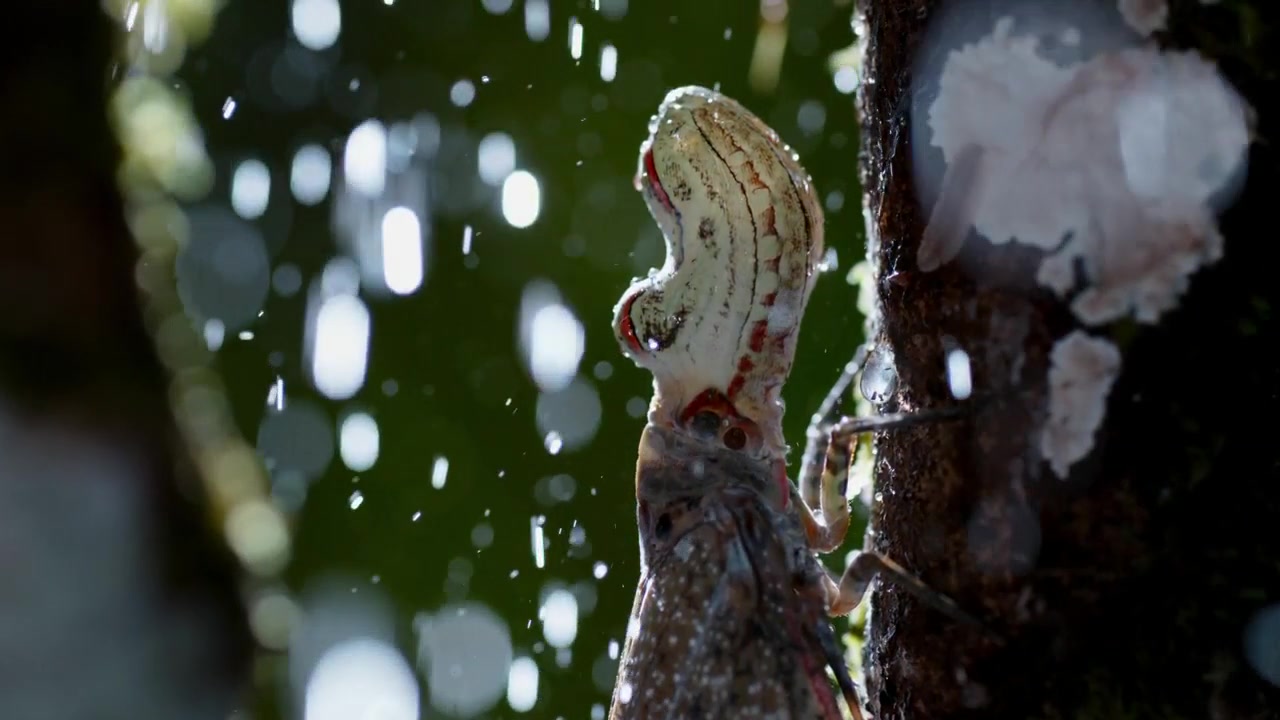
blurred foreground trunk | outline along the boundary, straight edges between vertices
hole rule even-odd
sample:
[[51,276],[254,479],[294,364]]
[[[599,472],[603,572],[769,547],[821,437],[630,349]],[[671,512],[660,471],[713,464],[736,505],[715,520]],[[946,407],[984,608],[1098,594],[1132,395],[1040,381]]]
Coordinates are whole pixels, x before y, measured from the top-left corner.
[[135,281],[136,249],[128,230],[114,172],[121,154],[107,119],[106,105],[112,58],[112,27],[97,0],[14,3],[0,25],[0,324],[0,718],[226,718],[237,698],[247,665],[249,644],[231,559],[207,528],[192,460],[181,444],[167,398],[168,381],[145,327]]
[[860,97],[870,257],[876,268],[879,311],[876,340],[893,351],[898,379],[895,401],[903,410],[953,404],[944,359],[949,348],[962,348],[972,361],[974,393],[1009,391],[1015,383],[1033,388],[987,408],[972,421],[885,435],[877,440],[876,548],[898,559],[990,624],[990,633],[957,626],[888,586],[877,586],[865,656],[872,715],[878,718],[1280,718],[1280,447],[1274,430],[1280,411],[1280,340],[1274,316],[1280,297],[1274,262],[1277,188],[1277,78],[1274,3],[1173,3],[1168,24],[1173,45],[1203,49],[1258,112],[1257,141],[1250,149],[1248,185],[1219,224],[1226,239],[1225,257],[1195,275],[1179,306],[1154,325],[1117,326],[1124,360],[1091,454],[1063,482],[1049,471],[1032,439],[1046,408],[1044,381],[1052,343],[1075,327],[1067,309],[1017,276],[1016,246],[981,250],[982,278],[955,262],[927,275],[916,270],[916,251],[929,213],[917,203],[912,162],[911,121],[912,65],[935,1],[860,2],[867,45]]

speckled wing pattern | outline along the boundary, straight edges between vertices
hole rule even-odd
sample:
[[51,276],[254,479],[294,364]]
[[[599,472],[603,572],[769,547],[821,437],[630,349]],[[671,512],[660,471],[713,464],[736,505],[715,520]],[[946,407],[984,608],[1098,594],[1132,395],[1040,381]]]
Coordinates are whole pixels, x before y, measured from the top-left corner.
[[841,718],[835,691],[827,672],[829,666],[851,695],[853,686],[835,648],[819,582],[821,570],[804,541],[793,511],[775,511],[767,497],[771,483],[767,465],[681,437],[667,437],[660,454],[641,457],[637,476],[644,567],[633,610],[610,713],[612,720],[648,720],[656,718]]

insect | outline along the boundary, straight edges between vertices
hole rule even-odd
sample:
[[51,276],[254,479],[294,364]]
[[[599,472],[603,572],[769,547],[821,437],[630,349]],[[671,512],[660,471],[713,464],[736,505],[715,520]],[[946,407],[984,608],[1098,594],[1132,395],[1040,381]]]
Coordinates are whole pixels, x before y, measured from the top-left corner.
[[[862,718],[861,704],[828,619],[854,610],[875,574],[886,571],[917,596],[961,618],[960,610],[881,554],[862,552],[840,578],[830,575],[814,554],[839,548],[851,522],[845,488],[852,439],[860,433],[937,419],[920,413],[817,423],[810,430],[797,488],[787,477],[781,389],[792,367],[798,330],[823,251],[823,217],[812,182],[792,150],[769,127],[733,99],[701,87],[684,87],[669,92],[650,124],[635,180],[666,240],[667,262],[628,289],[614,309],[614,330],[625,354],[654,375],[654,392],[639,447],[636,486],[642,570],[610,711],[611,719],[686,718],[841,718],[840,695],[852,716]],[[828,419],[856,370],[852,362],[819,413]]]

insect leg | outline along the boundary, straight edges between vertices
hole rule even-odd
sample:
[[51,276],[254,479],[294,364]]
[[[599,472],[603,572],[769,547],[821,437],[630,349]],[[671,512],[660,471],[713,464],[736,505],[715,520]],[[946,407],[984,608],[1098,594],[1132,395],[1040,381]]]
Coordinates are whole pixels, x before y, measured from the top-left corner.
[[[826,429],[825,452],[820,459],[811,459],[808,452],[816,447],[812,442],[806,453],[801,480],[801,497],[810,512],[801,512],[801,519],[811,548],[818,552],[829,552],[840,546],[845,538],[850,520],[848,501],[846,497],[849,467],[856,437],[866,432],[907,428],[965,416],[971,412],[971,408],[960,406],[951,408],[841,419]],[[805,487],[818,496],[815,503],[805,492]],[[820,510],[821,523],[812,514],[813,509]]]
[[864,720],[864,715],[862,711],[862,698],[847,669],[842,650],[836,640],[833,630],[828,622],[824,621],[817,624],[817,632],[818,640],[829,667],[837,682],[853,720]]
[[952,599],[933,589],[893,560],[882,554],[872,551],[863,551],[855,557],[838,582],[828,576],[829,612],[833,617],[848,614],[861,602],[870,584],[877,576],[893,583],[929,606],[955,620],[981,627],[981,622],[961,609]]
[[830,428],[837,419],[840,402],[853,380],[864,364],[869,350],[869,344],[863,343],[855,352],[813,416],[806,432],[806,446],[803,454],[798,481],[804,502],[811,508],[819,508],[821,480],[824,464],[822,459],[827,450]]

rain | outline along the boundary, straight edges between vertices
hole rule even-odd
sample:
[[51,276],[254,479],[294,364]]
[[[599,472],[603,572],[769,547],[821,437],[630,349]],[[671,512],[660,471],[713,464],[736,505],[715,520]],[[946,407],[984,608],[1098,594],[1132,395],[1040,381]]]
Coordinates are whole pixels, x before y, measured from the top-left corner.
[[[825,248],[809,304],[769,309],[774,325],[804,321],[782,400],[787,472],[796,476],[811,419],[888,302],[906,304],[901,288],[995,246],[1028,248],[1058,261],[1038,276],[978,278],[947,321],[1031,338],[1034,316],[979,318],[976,296],[1039,286],[1046,302],[1067,303],[1052,321],[1075,328],[1056,346],[1044,338],[1047,430],[1030,452],[986,473],[971,507],[953,509],[968,544],[929,538],[990,577],[1035,577],[1060,517],[1044,510],[1040,485],[988,486],[1041,462],[1054,490],[1097,469],[1111,404],[1141,400],[1125,381],[1131,331],[1103,327],[1120,318],[1153,327],[1195,294],[1190,275],[1226,257],[1216,217],[1245,192],[1254,116],[1209,60],[1180,58],[1134,39],[1178,29],[1164,3],[1118,1],[1111,26],[1003,19],[935,30],[893,132],[922,198],[920,230],[942,244],[931,259],[905,253],[895,269],[869,267],[867,228],[882,220],[860,183],[898,181],[861,175],[860,95],[874,79],[860,60],[867,39],[850,3],[814,7],[778,0],[722,6],[621,0],[433,2],[402,0],[286,0],[287,8],[212,0],[104,0],[100,5],[121,46],[111,68],[108,112],[119,147],[120,212],[139,256],[128,285],[155,351],[171,452],[151,458],[25,415],[21,398],[0,397],[0,507],[32,507],[75,522],[67,543],[86,558],[55,583],[21,568],[18,582],[66,603],[27,602],[57,627],[97,617],[75,603],[78,584],[95,583],[127,627],[145,626],[170,587],[147,585],[145,563],[186,568],[140,529],[150,520],[152,493],[57,489],[39,500],[13,478],[35,471],[88,478],[120,489],[149,462],[175,477],[175,492],[235,580],[223,584],[242,613],[252,683],[235,711],[262,720],[606,717],[612,704],[642,700],[629,682],[614,687],[627,642],[644,631],[630,615],[642,558],[637,550],[637,440],[655,414],[654,377],[626,355],[613,321],[624,290],[662,265],[669,246],[640,192],[647,171],[638,151],[666,91],[694,83],[742,99],[801,157],[825,217]],[[1076,177],[985,178],[980,152],[1008,139],[984,117],[971,68],[992,64],[1055,86],[1042,105],[1080,103],[1076,84],[1112,69],[1089,54],[1118,51],[1137,78],[1184,79],[1212,103],[1185,102],[1169,119],[1146,86],[1109,88],[1127,107],[1110,182],[1185,195],[1175,218],[1121,206],[1087,236],[1075,224],[1105,200],[1082,192],[1076,209],[1044,225]],[[836,400],[839,413],[911,411],[930,404],[913,393],[930,382],[952,406],[989,401],[998,386],[1022,387],[1025,355],[991,370],[991,352],[957,329],[915,330],[885,339]],[[1249,678],[1280,689],[1280,598],[1249,586],[1227,654]],[[1118,257],[1127,271],[1147,260],[1109,254],[1105,229],[1159,237],[1168,226],[1191,227],[1196,240],[1159,275],[1094,297],[1073,283],[1098,280]],[[78,717],[76,702],[120,705],[144,720],[175,715],[182,702],[127,692],[105,673],[77,701],[36,684],[10,699],[0,678],[0,715],[42,707],[48,716]],[[173,621],[137,656],[119,653],[120,673],[197,672],[196,638],[219,631]],[[888,492],[873,487],[871,442],[852,445],[853,529],[842,547],[820,561],[838,576]],[[47,638],[11,619],[0,619],[0,634],[58,657],[106,658],[121,640],[118,627],[88,638]],[[28,548],[40,567],[59,565],[34,519],[0,508],[0,549]],[[1080,531],[1100,535],[1147,519],[1124,505]],[[835,639],[858,653],[867,617],[834,619]],[[30,308],[38,328],[77,314],[52,301]],[[995,440],[956,432],[967,444],[954,455],[982,460]],[[1145,131],[1165,121],[1183,133],[1173,154]],[[927,380],[900,370],[936,342]],[[1031,141],[1004,161],[1025,172],[1042,147]],[[1015,602],[1020,620],[1038,613],[1043,584]],[[660,354],[665,339],[650,335],[636,352]],[[1042,117],[1038,110],[1006,119],[1019,129]],[[146,426],[121,408],[120,433]],[[984,181],[1005,196],[968,195]],[[90,534],[124,540],[96,548]],[[985,554],[1007,540],[1010,558]],[[130,370],[150,364],[123,353]],[[975,680],[967,696],[988,701]],[[1034,44],[1017,33],[1038,26]]]

